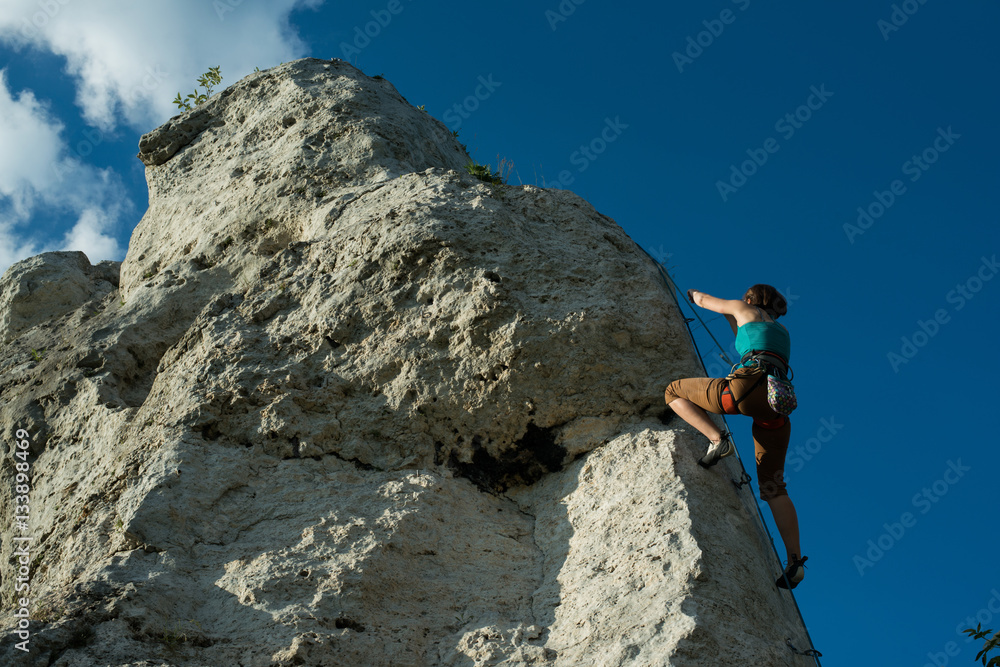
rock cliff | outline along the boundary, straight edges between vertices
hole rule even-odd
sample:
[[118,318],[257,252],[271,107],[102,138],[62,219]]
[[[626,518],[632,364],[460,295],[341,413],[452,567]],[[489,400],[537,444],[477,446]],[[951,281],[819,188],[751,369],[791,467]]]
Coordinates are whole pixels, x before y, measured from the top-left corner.
[[[0,421],[4,433],[3,486],[14,489],[18,451],[29,451],[28,520],[2,543],[3,663],[36,665],[551,665],[808,665],[784,644],[808,645],[789,596],[773,587],[778,565],[759,528],[750,491],[734,489],[731,459],[706,472],[696,465],[703,439],[666,411],[661,393],[671,379],[700,373],[683,320],[651,262],[617,224],[568,191],[486,184],[466,173],[467,154],[442,124],[409,104],[390,84],[340,61],[305,59],[252,75],[141,139],[139,157],[147,167],[150,208],[135,230],[124,262],[92,265],[82,253],[50,253],[17,263],[0,280]],[[28,653],[15,647],[21,597],[29,600]],[[6,492],[0,499],[5,526],[23,511]],[[14,593],[21,560],[29,592]]]

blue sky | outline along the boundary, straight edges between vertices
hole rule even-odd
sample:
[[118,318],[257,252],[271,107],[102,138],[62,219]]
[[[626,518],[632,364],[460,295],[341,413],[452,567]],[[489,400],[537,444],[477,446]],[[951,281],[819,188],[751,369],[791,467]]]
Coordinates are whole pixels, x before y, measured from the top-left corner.
[[[1000,564],[995,516],[999,453],[990,415],[1000,279],[997,184],[1000,168],[1000,131],[996,122],[999,6],[987,0],[811,3],[732,0],[626,8],[594,0],[449,5],[407,0],[344,3],[181,0],[160,6],[99,0],[9,0],[0,21],[0,267],[45,249],[83,249],[93,261],[122,258],[147,201],[142,166],[136,158],[138,137],[172,116],[171,100],[210,66],[221,65],[225,86],[254,70],[299,57],[345,57],[369,74],[384,74],[408,100],[455,128],[478,162],[513,161],[512,182],[564,187],[581,195],[670,267],[679,286],[735,299],[753,282],[770,282],[789,295],[794,367],[801,408],[795,413],[787,474],[811,568],[796,595],[824,665],[972,664],[976,649],[955,629],[977,614],[987,627],[1000,627]],[[753,461],[748,421],[731,421],[744,460]],[[721,318],[708,325],[727,346],[732,336]],[[709,352],[704,331],[695,331],[704,352]]]

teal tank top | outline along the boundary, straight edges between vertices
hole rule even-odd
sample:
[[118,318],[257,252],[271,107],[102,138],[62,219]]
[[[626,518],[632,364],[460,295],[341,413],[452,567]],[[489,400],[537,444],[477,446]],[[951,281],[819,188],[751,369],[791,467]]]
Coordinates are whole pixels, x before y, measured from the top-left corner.
[[740,326],[737,330],[735,345],[737,352],[742,356],[752,350],[773,352],[789,362],[790,354],[790,336],[784,326],[775,322],[751,322]]

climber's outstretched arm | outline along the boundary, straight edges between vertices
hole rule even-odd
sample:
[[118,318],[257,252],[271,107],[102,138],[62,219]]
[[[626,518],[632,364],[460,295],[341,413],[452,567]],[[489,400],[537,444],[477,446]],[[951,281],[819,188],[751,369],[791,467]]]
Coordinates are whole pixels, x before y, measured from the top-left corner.
[[721,314],[725,316],[735,335],[737,327],[751,320],[757,310],[742,300],[731,300],[721,299],[696,290],[688,290],[688,297],[695,305]]

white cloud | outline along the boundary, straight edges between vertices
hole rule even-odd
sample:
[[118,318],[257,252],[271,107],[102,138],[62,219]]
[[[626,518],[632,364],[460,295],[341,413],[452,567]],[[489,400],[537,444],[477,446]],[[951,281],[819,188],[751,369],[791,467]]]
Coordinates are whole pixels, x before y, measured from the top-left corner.
[[51,116],[46,106],[37,101],[31,91],[22,91],[15,99],[8,89],[5,69],[0,71],[0,173],[0,197],[9,198],[15,213],[22,215],[30,208],[32,192],[45,189],[55,175],[51,169],[62,150],[62,124]]
[[93,264],[103,259],[120,259],[121,250],[117,241],[114,237],[108,234],[114,227],[117,222],[118,210],[109,211],[96,208],[88,208],[83,211],[78,221],[66,236],[62,249],[83,251]]
[[[114,170],[94,168],[69,155],[62,137],[64,126],[29,90],[14,95],[8,88],[6,70],[0,70],[0,204],[0,274],[16,261],[40,252],[55,250],[84,250],[92,261],[121,258],[121,250],[113,234],[121,214],[133,208]],[[39,238],[27,229],[42,214],[76,217],[77,221],[63,239],[56,241]]]
[[[178,91],[192,92],[198,77],[210,67],[219,66],[225,79],[218,91],[259,67],[263,69],[302,56],[306,50],[287,22],[292,9],[319,7],[324,0],[270,0],[261,3],[242,0],[171,0],[167,2],[122,2],[118,0],[4,0],[0,20],[0,41],[19,49],[36,49],[65,57],[67,73],[74,79],[78,112],[91,127],[82,134],[95,136],[90,145],[102,142],[104,134],[123,123],[140,132],[148,132],[178,112],[172,102]],[[64,125],[30,90],[11,94],[4,71],[0,71],[0,272],[19,259],[37,252],[60,249],[82,249],[92,261],[120,258],[121,249],[113,234],[121,215],[133,207],[115,171],[85,164],[85,151],[72,152],[63,139]],[[42,214],[56,212],[77,220],[58,240],[34,238],[24,230]],[[68,117],[68,109],[59,110],[62,117]]]
[[15,234],[0,220],[0,276],[4,273],[10,265],[22,259],[38,254],[39,250],[32,242],[21,239]]
[[323,0],[269,0],[265,2],[247,2],[243,0],[174,0],[158,3],[111,0],[5,0],[5,9],[0,18],[0,39],[16,47],[31,46],[67,58],[67,72],[77,79],[77,102],[88,122],[105,130],[115,127],[121,117],[136,130],[148,131],[178,112],[171,103],[178,91],[191,92],[198,77],[211,66],[220,66],[226,86],[259,67],[263,69],[304,55],[305,47],[288,26],[288,17],[293,8],[318,7]]

